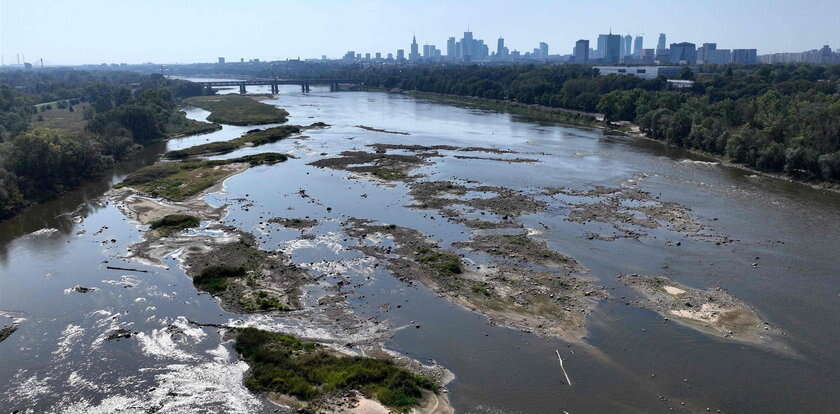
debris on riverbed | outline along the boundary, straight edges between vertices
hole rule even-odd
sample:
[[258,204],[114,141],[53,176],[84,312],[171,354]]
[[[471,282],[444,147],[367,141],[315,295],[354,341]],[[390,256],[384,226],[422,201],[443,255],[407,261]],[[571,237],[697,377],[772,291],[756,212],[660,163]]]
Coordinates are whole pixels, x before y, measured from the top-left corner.
[[253,236],[240,231],[236,241],[216,242],[205,251],[186,251],[184,261],[187,273],[193,278],[193,283],[200,289],[208,292],[221,299],[223,308],[231,312],[250,313],[268,311],[287,311],[301,308],[300,298],[302,285],[310,282],[308,275],[304,270],[296,266],[281,252],[267,252],[259,249]]
[[318,221],[314,219],[302,218],[288,218],[276,217],[270,219],[265,222],[269,223],[278,224],[284,227],[303,231],[304,230],[309,229],[317,225]]
[[0,329],[0,342],[2,342],[12,335],[18,328],[18,324],[10,324],[12,325],[5,326],[1,328]]
[[397,131],[393,131],[382,129],[367,126],[361,125],[356,125],[357,128],[363,129],[368,131],[384,133],[390,134],[405,135],[410,135],[410,133]]
[[612,234],[604,234],[587,232],[587,238],[608,241],[624,238],[638,238],[647,236],[647,232],[664,226],[670,231],[683,234],[694,239],[713,242],[719,245],[734,242],[729,237],[714,231],[696,219],[689,208],[678,203],[662,201],[648,192],[639,189],[634,186],[615,188],[599,186],[588,190],[558,188],[546,188],[543,193],[554,198],[563,197],[562,202],[571,208],[566,220],[582,224],[593,222],[611,224],[614,230]]
[[641,293],[643,297],[634,303],[638,306],[655,311],[667,319],[670,318],[684,325],[708,334],[741,342],[768,345],[780,348],[780,344],[775,343],[782,332],[765,321],[748,304],[728,294],[723,288],[699,289],[686,286],[662,276],[645,276],[632,274],[617,276],[620,281]]
[[[350,219],[345,225],[345,232],[350,236],[369,242],[389,238],[396,247],[392,248],[377,244],[364,243],[354,248],[388,263],[388,269],[397,277],[406,281],[418,281],[463,306],[482,314],[500,324],[541,334],[559,336],[571,341],[580,341],[586,334],[585,319],[600,299],[607,297],[605,290],[592,284],[583,267],[573,260],[550,250],[524,236],[508,239],[484,238],[471,243],[456,244],[456,247],[471,247],[495,255],[501,261],[474,269],[469,269],[459,255],[442,249],[416,230],[393,225],[378,225],[362,219]],[[528,268],[533,264],[553,267],[552,271],[541,271]],[[507,257],[517,257],[517,263],[503,261]],[[563,272],[556,272],[559,266]]]
[[[544,211],[548,204],[530,197],[522,192],[504,187],[483,185],[475,186],[469,186],[450,181],[427,181],[411,183],[409,194],[414,198],[415,203],[407,207],[419,209],[435,209],[452,221],[461,223],[469,227],[478,229],[511,228],[522,227],[514,219],[519,216]],[[498,217],[500,221],[494,221],[465,217],[465,215],[472,214],[484,215],[486,211]],[[455,208],[466,207],[466,211]]]

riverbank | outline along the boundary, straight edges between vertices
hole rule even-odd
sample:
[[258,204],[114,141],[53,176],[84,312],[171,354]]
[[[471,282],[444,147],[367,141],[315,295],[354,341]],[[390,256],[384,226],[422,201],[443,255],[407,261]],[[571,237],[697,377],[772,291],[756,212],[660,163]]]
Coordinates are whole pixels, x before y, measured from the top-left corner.
[[743,164],[733,162],[724,156],[707,152],[692,148],[675,146],[654,138],[649,137],[640,130],[639,126],[631,122],[623,121],[615,126],[604,123],[603,114],[589,113],[561,108],[556,108],[539,105],[531,105],[514,102],[475,97],[467,97],[427,92],[378,89],[369,89],[390,93],[396,93],[456,106],[462,106],[521,115],[536,121],[548,121],[577,126],[597,128],[605,131],[656,142],[669,147],[681,149],[698,156],[712,159],[726,167],[736,168],[757,175],[781,180],[793,183],[804,185],[816,190],[823,190],[840,193],[840,183],[806,180],[798,179],[782,173],[776,173],[759,170]]

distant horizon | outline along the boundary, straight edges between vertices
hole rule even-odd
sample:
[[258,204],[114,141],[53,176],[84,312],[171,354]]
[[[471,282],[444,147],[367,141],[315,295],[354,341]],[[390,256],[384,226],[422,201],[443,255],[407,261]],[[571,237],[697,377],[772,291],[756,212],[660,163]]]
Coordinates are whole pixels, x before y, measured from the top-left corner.
[[221,1],[207,1],[196,7],[151,0],[136,4],[115,4],[101,0],[32,3],[21,0],[0,1],[0,54],[4,65],[16,65],[18,53],[34,65],[59,66],[94,65],[103,63],[166,64],[212,63],[222,56],[231,62],[256,58],[267,61],[297,59],[341,58],[349,49],[359,53],[396,53],[397,48],[408,51],[413,34],[421,45],[432,44],[446,52],[446,38],[453,36],[460,38],[468,27],[494,51],[497,38],[503,37],[511,50],[529,51],[546,41],[550,55],[569,55],[577,39],[588,39],[596,49],[598,34],[644,35],[646,48],[655,48],[659,33],[666,33],[668,43],[717,43],[723,49],[758,49],[758,54],[793,53],[840,45],[840,34],[833,29],[840,23],[840,4],[823,0],[812,0],[806,9],[791,0],[726,2],[713,0],[701,4],[671,4],[663,0],[635,4],[606,0],[593,6],[568,1],[526,0],[513,6],[501,0],[467,1],[452,4],[435,0],[419,5],[402,1],[369,0],[350,3],[333,0],[316,0],[306,3],[259,0],[250,2],[244,7]]

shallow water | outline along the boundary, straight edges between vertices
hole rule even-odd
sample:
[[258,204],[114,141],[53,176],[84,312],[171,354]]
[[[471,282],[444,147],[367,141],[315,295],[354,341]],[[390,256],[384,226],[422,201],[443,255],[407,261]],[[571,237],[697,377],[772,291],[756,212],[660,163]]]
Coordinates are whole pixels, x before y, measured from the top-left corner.
[[[836,352],[840,329],[837,253],[840,249],[840,196],[707,163],[682,162],[695,157],[655,142],[604,135],[602,131],[531,122],[510,115],[441,105],[404,96],[362,92],[332,93],[318,87],[306,96],[291,86],[270,102],[290,111],[289,124],[329,123],[332,128],[306,131],[306,136],[221,155],[226,158],[268,151],[287,152],[299,158],[269,167],[255,167],[226,181],[225,191],[205,197],[213,205],[228,204],[227,223],[258,235],[263,249],[282,249],[315,274],[335,272],[309,291],[308,301],[341,278],[360,284],[348,298],[359,318],[383,322],[359,329],[362,336],[401,326],[386,345],[421,361],[436,360],[457,375],[448,388],[457,412],[541,413],[697,411],[750,412],[833,412],[840,402],[840,355]],[[15,317],[21,326],[0,348],[0,395],[7,409],[40,412],[110,412],[119,409],[159,409],[163,412],[256,412],[273,409],[240,386],[245,369],[214,329],[199,329],[186,321],[256,324],[330,340],[330,326],[298,326],[282,318],[228,314],[210,296],[198,294],[172,258],[165,268],[144,266],[121,258],[129,245],[140,240],[141,230],[99,197],[121,173],[37,207],[0,226],[0,326]],[[414,228],[445,245],[471,237],[469,228],[443,220],[435,210],[413,210],[404,184],[384,185],[334,170],[309,167],[309,162],[375,143],[496,147],[515,150],[538,164],[455,159],[449,151],[416,171],[430,180],[467,180],[519,189],[537,197],[544,187],[588,188],[636,183],[659,198],[689,206],[700,222],[738,241],[720,246],[658,228],[642,239],[590,240],[584,235],[600,226],[565,221],[568,211],[553,204],[546,212],[520,218],[553,248],[582,262],[613,297],[600,304],[591,318],[586,347],[488,324],[485,318],[446,301],[423,287],[405,285],[358,252],[347,249],[340,223],[353,216]],[[662,274],[694,288],[721,286],[750,304],[766,319],[786,332],[784,340],[796,353],[791,355],[711,337],[623,303],[633,293],[614,278],[621,273]],[[297,240],[302,232],[259,223],[270,217],[316,218],[315,240]],[[215,133],[170,141],[167,149],[178,149],[211,141],[232,139],[251,128],[227,126]],[[107,341],[103,338],[118,327],[140,332],[135,338]],[[573,385],[566,384],[554,350],[560,350]],[[407,136],[365,131],[355,125],[411,133]],[[105,265],[144,269],[147,273],[107,270]],[[77,285],[98,288],[90,293],[64,292]],[[208,112],[190,108],[189,117],[202,120]],[[383,313],[381,304],[402,305]]]

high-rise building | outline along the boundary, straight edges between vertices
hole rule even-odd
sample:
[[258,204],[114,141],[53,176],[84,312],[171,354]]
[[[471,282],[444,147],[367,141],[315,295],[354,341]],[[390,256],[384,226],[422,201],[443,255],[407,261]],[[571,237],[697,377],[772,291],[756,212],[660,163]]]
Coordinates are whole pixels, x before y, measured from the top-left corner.
[[504,56],[505,54],[505,43],[504,38],[500,37],[497,42],[497,48],[496,55],[499,56]]
[[415,61],[419,60],[420,57],[419,52],[419,46],[416,40],[416,36],[414,36],[411,44],[410,49],[409,60],[411,61]]
[[456,38],[454,37],[449,37],[447,41],[447,57],[450,59],[454,59],[456,56],[455,50],[456,48]]
[[665,33],[660,33],[658,41],[656,51],[657,49],[657,53],[666,49],[666,37]]
[[465,32],[461,41],[462,49],[462,56],[465,61],[470,61],[475,54],[475,46],[472,32]]
[[643,46],[644,41],[643,40],[643,36],[640,35],[635,37],[634,44],[633,55],[639,58],[644,47]]
[[587,63],[589,59],[589,40],[581,39],[576,42],[574,50],[574,63],[583,64]]
[[541,57],[546,59],[549,55],[549,46],[548,44],[544,42],[540,42],[539,46],[540,56]]
[[622,48],[624,53],[623,53],[622,57],[631,55],[632,53],[632,43],[633,39],[631,35],[627,34],[623,39],[623,41]]
[[218,59],[218,63],[221,64],[225,64],[226,61],[224,57],[219,57]]
[[397,60],[401,62],[405,61],[405,50],[403,49],[398,49],[397,52]]
[[598,38],[595,58],[603,58],[606,56],[607,40],[609,35],[601,34]]
[[686,42],[676,43],[670,45],[670,61],[674,64],[682,64],[693,65],[697,63],[697,55],[696,46],[694,43]]
[[[732,63],[741,64],[757,64],[758,62],[756,49],[733,49],[732,52]],[[829,47],[828,54],[832,53],[831,52]]]
[[381,52],[376,52],[375,55],[375,59],[378,60],[382,59],[382,55]]
[[606,36],[606,43],[605,50],[604,54],[602,58],[605,63],[614,64],[619,63],[621,56],[620,57],[621,49],[622,38],[620,35],[610,34]]

